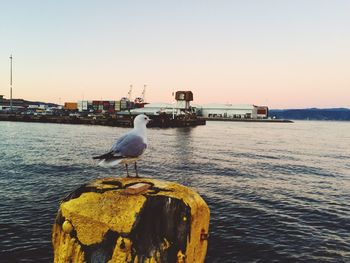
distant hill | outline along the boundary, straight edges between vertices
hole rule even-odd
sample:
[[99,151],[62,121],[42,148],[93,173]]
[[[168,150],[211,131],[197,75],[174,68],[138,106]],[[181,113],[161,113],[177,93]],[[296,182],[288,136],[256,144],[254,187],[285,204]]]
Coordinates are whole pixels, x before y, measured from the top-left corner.
[[[28,105],[46,105],[49,107],[58,107],[59,105],[54,103],[50,103],[37,101],[29,101],[27,100],[14,98],[13,101],[13,105],[15,106],[24,107],[28,107]],[[1,96],[0,97],[0,106],[4,106],[8,107],[10,104],[10,100],[8,99],[6,99]]]
[[269,117],[275,117],[279,119],[305,120],[335,120],[350,121],[350,109],[344,108],[335,108],[325,109],[311,108],[306,109],[289,109],[281,110],[275,109],[269,110]]

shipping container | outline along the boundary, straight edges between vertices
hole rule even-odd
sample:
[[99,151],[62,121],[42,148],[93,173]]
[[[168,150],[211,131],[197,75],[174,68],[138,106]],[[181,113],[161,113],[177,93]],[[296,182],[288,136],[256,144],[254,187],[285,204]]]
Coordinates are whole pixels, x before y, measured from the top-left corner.
[[115,109],[116,111],[120,111],[121,109],[121,105],[120,101],[115,101]]
[[64,107],[65,110],[77,110],[78,108],[78,107],[77,103],[73,102],[65,102]]
[[77,106],[78,104],[78,109],[80,112],[85,111],[89,110],[88,109],[88,101],[78,101]]

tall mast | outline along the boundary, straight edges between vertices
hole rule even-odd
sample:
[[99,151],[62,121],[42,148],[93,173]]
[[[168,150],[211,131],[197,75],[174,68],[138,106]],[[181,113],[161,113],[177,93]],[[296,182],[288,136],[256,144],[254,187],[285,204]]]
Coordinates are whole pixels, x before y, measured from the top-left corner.
[[13,109],[12,94],[12,59],[13,61],[12,53],[9,58],[10,58],[10,110],[12,114]]

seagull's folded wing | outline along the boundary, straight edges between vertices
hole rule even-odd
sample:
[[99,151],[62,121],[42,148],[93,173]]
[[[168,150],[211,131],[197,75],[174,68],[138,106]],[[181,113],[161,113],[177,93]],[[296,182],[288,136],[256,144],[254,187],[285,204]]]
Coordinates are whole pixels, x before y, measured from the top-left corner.
[[122,137],[113,145],[111,150],[116,158],[117,156],[128,157],[137,157],[141,155],[145,150],[147,146],[144,142],[143,138],[137,135],[130,133]]

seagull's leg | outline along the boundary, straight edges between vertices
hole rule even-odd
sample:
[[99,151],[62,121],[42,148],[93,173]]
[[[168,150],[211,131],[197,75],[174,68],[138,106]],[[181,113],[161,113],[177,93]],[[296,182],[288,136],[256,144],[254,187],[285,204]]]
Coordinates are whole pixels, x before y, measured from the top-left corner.
[[125,164],[127,175],[127,177],[129,177],[128,166],[128,164]]
[[139,176],[138,175],[137,164],[135,161],[134,166],[136,174],[137,179]]

